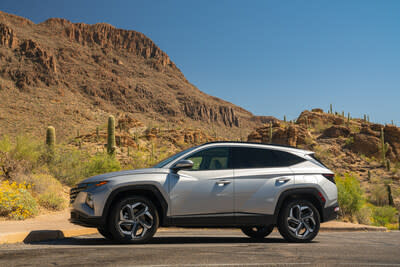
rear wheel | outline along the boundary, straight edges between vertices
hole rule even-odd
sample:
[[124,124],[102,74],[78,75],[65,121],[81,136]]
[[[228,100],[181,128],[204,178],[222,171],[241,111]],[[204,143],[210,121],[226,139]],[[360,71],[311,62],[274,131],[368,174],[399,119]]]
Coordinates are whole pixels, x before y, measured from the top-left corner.
[[261,239],[267,236],[273,231],[274,225],[264,225],[262,226],[258,226],[242,227],[241,229],[243,233],[252,238],[259,239]]
[[280,233],[287,241],[294,242],[309,242],[315,238],[319,231],[320,225],[320,216],[318,211],[311,202],[304,200],[292,200],[285,205],[279,215],[278,222],[278,228]]
[[115,204],[112,210],[109,223],[110,227],[110,231],[113,237],[116,241],[128,243],[145,243],[149,241],[157,231],[159,220],[156,208],[151,201],[144,197],[138,196],[136,197],[128,197]]

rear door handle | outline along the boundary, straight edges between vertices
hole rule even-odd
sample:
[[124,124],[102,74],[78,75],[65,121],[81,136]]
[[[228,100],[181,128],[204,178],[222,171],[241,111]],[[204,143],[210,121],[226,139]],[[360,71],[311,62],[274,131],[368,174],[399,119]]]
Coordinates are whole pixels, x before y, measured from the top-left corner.
[[216,184],[221,187],[223,186],[231,183],[231,181],[227,180],[220,180],[216,181]]

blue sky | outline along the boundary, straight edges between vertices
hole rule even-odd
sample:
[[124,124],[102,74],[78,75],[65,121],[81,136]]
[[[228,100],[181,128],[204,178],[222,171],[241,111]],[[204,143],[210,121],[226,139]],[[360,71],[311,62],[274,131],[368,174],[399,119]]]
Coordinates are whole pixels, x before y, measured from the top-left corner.
[[360,118],[366,112],[373,121],[400,123],[400,1],[339,0],[331,1],[318,0],[288,1],[251,1],[195,0],[177,1],[169,0],[147,1],[74,1],[35,1],[0,0],[0,10],[26,17],[37,23],[52,17],[62,17],[72,21],[89,23],[106,22],[120,28],[140,31],[149,37],[170,56],[187,78],[201,90],[241,106],[258,115],[273,115],[282,119],[284,114],[290,119],[295,118],[302,110],[320,107],[327,110],[331,102],[335,110],[348,112]]

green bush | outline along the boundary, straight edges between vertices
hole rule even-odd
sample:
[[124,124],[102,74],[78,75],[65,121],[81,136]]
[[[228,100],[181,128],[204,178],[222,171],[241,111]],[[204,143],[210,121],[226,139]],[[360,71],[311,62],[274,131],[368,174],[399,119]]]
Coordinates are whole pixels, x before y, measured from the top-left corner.
[[66,206],[66,201],[59,193],[52,191],[41,194],[38,199],[38,201],[39,205],[47,209],[52,210],[61,210],[65,208]]
[[65,184],[71,186],[75,185],[78,181],[84,179],[86,174],[85,170],[88,159],[90,157],[87,153],[62,146],[56,146],[55,151],[52,161],[48,163],[49,170],[52,175],[60,181]]
[[336,176],[335,179],[337,185],[338,191],[338,200],[342,217],[349,217],[351,220],[355,216],[357,212],[359,212],[362,206],[365,201],[363,197],[363,193],[361,189],[359,180],[355,176],[348,174],[343,175],[345,176]]
[[32,196],[28,190],[29,186],[25,184],[10,183],[9,181],[3,181],[0,185],[0,216],[6,217],[10,219],[21,220],[34,216],[38,213],[37,204],[36,200]]
[[393,207],[389,206],[384,206],[382,207],[374,207],[372,215],[372,220],[374,225],[380,226],[384,226],[390,224],[395,224],[397,221],[397,209]]
[[120,163],[119,162],[114,156],[106,154],[96,154],[95,156],[91,158],[85,167],[85,171],[86,177],[88,177],[92,176],[109,172],[118,171],[121,169]]

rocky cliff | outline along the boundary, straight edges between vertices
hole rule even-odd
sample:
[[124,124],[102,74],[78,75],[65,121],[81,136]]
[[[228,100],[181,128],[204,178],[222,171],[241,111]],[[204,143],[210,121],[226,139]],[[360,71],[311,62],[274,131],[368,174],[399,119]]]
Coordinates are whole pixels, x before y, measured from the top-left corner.
[[129,113],[147,124],[170,124],[178,127],[182,125],[201,128],[206,131],[212,128],[220,131],[220,135],[228,137],[230,134],[248,131],[260,122],[265,122],[265,117],[256,117],[249,112],[230,103],[203,93],[187,81],[181,72],[165,52],[160,49],[155,43],[143,34],[135,31],[119,29],[104,23],[89,25],[82,23],[72,23],[68,20],[55,18],[36,24],[26,19],[0,11],[0,96],[2,100],[0,120],[1,133],[16,134],[22,130],[36,134],[41,133],[47,124],[52,124],[61,129],[60,136],[68,136],[78,128],[87,127],[94,128],[104,120],[105,113]]

